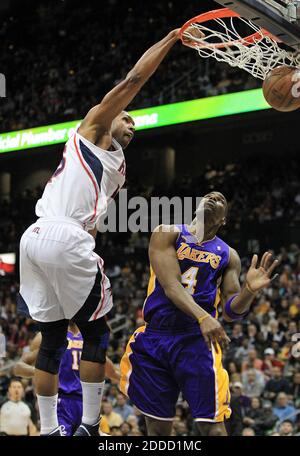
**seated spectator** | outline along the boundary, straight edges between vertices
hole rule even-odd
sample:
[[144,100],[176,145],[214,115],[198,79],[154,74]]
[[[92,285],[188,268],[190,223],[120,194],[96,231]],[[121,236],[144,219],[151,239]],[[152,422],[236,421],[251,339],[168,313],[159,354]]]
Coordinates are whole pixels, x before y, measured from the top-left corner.
[[127,420],[128,416],[133,414],[133,407],[128,404],[128,400],[125,395],[124,395],[121,393],[119,393],[117,397],[116,404],[115,408],[114,406],[114,411],[120,415],[123,419],[125,421]]
[[124,420],[123,420],[122,416],[115,412],[113,409],[112,403],[109,401],[103,401],[102,406],[102,417],[100,423],[100,430],[105,433],[110,433],[110,428],[113,427],[120,427]]
[[282,436],[293,436],[294,434],[294,426],[292,421],[288,420],[284,420],[280,425],[279,430],[279,435]]
[[123,434],[121,428],[116,426],[112,426],[110,429],[110,435],[113,436],[123,436]]
[[246,337],[244,337],[241,343],[241,344],[242,345],[235,349],[234,358],[237,363],[241,364],[247,360],[249,351],[249,339]]
[[236,363],[232,361],[232,362],[229,363],[228,368],[228,372],[230,380],[232,383],[241,382],[241,374],[238,370]]
[[250,324],[248,327],[247,334],[248,332],[249,346],[249,347],[253,347],[253,349],[256,345],[258,332],[257,327],[255,324]]
[[259,358],[258,358],[256,349],[252,348],[251,348],[248,353],[248,357],[247,358],[242,364],[242,372],[243,372],[251,368],[259,370],[262,370],[263,361]]
[[273,342],[277,342],[278,343],[280,347],[284,345],[286,341],[286,339],[284,331],[279,328],[279,324],[277,320],[274,319],[270,321],[269,325],[270,329],[267,335],[267,341],[270,346]]
[[272,374],[271,378],[266,384],[264,392],[264,398],[272,400],[274,400],[278,393],[283,392],[287,393],[287,395],[290,391],[290,386],[288,380],[283,377],[281,368],[276,366],[272,368]]
[[272,375],[273,367],[276,367],[283,368],[284,364],[284,363],[279,360],[275,357],[275,352],[272,348],[268,348],[264,350],[264,358],[262,368],[263,371],[266,376],[271,377]]
[[113,406],[115,406],[117,401],[118,389],[116,385],[111,385],[109,388],[108,392],[106,396],[106,399],[111,402]]
[[261,415],[255,418],[254,428],[257,435],[265,435],[267,434],[273,430],[278,420],[278,416],[274,415],[271,402],[268,401],[263,403]]
[[132,429],[132,426],[126,421],[122,423],[120,427],[121,433],[122,431],[122,436],[127,436],[131,433]]
[[237,347],[241,346],[242,342],[243,342],[244,338],[242,327],[243,326],[239,323],[235,323],[237,324],[234,324],[231,336],[231,345],[235,347]]
[[294,402],[296,407],[299,408],[300,408],[300,372],[296,372],[293,377],[293,383],[290,391],[291,397],[291,398]]
[[242,381],[245,395],[250,398],[255,397],[259,397],[262,393],[264,388],[265,380],[264,382],[264,377],[262,373],[256,369],[250,369],[242,373]]
[[246,414],[247,409],[249,408],[251,403],[249,398],[243,393],[243,385],[239,382],[235,382],[232,386],[232,392],[230,404],[232,412],[231,416],[226,423],[226,428],[229,435],[236,436],[241,435],[243,427],[243,419]]
[[255,432],[253,428],[249,427],[245,427],[247,428],[244,428],[242,432],[242,436],[255,436]]
[[289,420],[294,423],[296,420],[296,410],[294,406],[289,404],[287,395],[283,392],[282,392],[277,395],[276,402],[275,406],[273,407],[273,411],[275,415],[279,418],[280,421],[287,420]]
[[257,420],[260,420],[263,414],[263,411],[260,398],[254,396],[251,400],[251,404],[250,408],[246,410],[246,415],[243,419],[243,424],[254,429],[255,429],[255,424]]

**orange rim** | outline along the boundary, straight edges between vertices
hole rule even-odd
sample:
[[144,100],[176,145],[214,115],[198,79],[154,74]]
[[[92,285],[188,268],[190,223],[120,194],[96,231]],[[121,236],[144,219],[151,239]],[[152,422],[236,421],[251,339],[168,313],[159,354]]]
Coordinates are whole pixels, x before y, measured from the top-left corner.
[[226,46],[232,46],[237,43],[241,43],[246,46],[250,45],[257,41],[261,41],[263,37],[261,36],[267,36],[277,42],[280,42],[280,40],[272,34],[266,30],[262,29],[258,32],[256,32],[244,38],[223,43],[203,43],[203,47],[200,42],[194,41],[190,41],[187,45],[184,41],[183,34],[190,25],[194,23],[202,23],[210,21],[215,19],[219,19],[233,17],[242,17],[239,13],[233,11],[228,8],[223,8],[219,9],[213,10],[194,17],[186,22],[180,29],[180,36],[183,44],[189,47],[212,48],[222,48]]

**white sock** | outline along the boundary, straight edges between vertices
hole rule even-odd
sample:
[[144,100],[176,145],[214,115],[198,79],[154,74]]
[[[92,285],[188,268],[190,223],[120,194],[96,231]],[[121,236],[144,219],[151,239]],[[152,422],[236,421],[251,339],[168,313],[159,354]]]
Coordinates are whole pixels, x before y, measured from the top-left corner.
[[57,406],[58,394],[52,396],[43,396],[37,395],[38,404],[40,416],[41,430],[41,434],[48,434],[56,428],[58,427]]
[[90,383],[81,381],[83,397],[83,410],[82,423],[92,425],[96,423],[100,415],[100,411],[102,398],[104,390],[105,381],[98,383]]

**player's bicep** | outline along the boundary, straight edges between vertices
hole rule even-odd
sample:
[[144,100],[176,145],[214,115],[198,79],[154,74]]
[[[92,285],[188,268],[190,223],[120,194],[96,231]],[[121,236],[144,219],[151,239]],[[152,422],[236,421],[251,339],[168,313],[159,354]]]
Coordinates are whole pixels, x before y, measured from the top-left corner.
[[181,283],[181,272],[175,247],[175,243],[178,233],[176,232],[165,232],[161,230],[153,233],[151,237],[149,248],[149,256],[151,265],[158,280],[165,291]]
[[80,129],[87,128],[91,128],[95,127],[103,130],[103,132],[110,130],[112,122],[130,103],[136,95],[142,86],[141,79],[138,74],[133,73],[129,73],[125,79],[116,86],[108,93],[107,93],[99,104],[91,109],[85,118]]

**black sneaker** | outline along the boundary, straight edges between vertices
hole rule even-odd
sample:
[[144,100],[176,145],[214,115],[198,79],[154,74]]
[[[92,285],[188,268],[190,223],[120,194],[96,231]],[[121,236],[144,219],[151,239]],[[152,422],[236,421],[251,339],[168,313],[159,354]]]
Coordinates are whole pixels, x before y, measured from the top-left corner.
[[66,435],[65,426],[61,425],[60,425],[48,434],[40,434],[40,436],[64,436]]
[[103,434],[99,431],[100,418],[95,424],[91,425],[86,424],[82,423],[81,424],[77,429],[73,435],[76,436],[98,436]]

